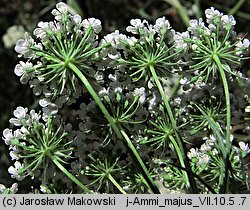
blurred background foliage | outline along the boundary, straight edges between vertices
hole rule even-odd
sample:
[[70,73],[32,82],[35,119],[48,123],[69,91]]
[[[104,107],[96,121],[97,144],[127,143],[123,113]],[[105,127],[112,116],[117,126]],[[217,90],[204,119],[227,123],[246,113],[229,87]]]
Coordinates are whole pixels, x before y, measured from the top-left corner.
[[[153,21],[162,16],[166,16],[175,30],[181,31],[185,31],[187,27],[187,22],[182,12],[184,8],[189,19],[203,17],[205,9],[213,6],[226,14],[230,14],[234,15],[237,21],[236,30],[240,35],[249,37],[248,33],[250,29],[250,0],[182,0],[178,1],[174,0],[69,0],[64,2],[68,4],[74,13],[78,13],[84,18],[93,17],[98,18],[102,21],[103,27],[103,35],[116,30],[124,32],[126,27],[129,23],[130,19],[135,18],[148,19],[146,20]],[[8,121],[14,110],[18,105],[31,108],[38,108],[38,98],[33,96],[32,92],[28,86],[20,83],[18,78],[13,71],[17,61],[17,56],[14,50],[15,42],[23,36],[24,31],[32,32],[39,21],[47,21],[51,19],[51,11],[55,4],[60,1],[52,0],[0,0],[0,130],[1,136],[3,130],[10,126]],[[3,141],[0,141],[0,183],[10,186],[15,181],[10,178],[7,170],[11,162],[8,156],[8,151]],[[19,188],[32,186],[28,183],[22,182]],[[244,66],[249,78],[249,61]]]

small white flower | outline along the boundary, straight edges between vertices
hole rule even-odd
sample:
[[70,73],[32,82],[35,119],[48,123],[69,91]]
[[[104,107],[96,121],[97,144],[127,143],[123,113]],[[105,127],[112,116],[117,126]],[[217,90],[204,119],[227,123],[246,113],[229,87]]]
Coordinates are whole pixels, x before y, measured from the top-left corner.
[[244,51],[248,50],[250,43],[248,39],[244,39],[243,41],[239,41],[235,46],[236,46],[236,55],[238,55],[238,56],[243,54],[243,50]]
[[207,140],[206,139],[206,144],[211,145],[209,146],[213,146],[214,145],[216,141],[216,137],[215,136],[211,134]]
[[216,31],[216,25],[215,25],[211,23],[211,24],[208,25],[208,29],[209,28],[211,32],[214,31]]
[[57,5],[56,3],[56,7],[60,13],[67,13],[68,9],[68,7],[65,3],[61,2],[60,1]]
[[75,14],[73,17],[73,21],[74,21],[76,25],[80,25],[80,24],[82,20],[81,16],[79,14]]
[[60,3],[56,4],[56,8],[58,9],[54,9],[53,8],[52,13],[55,17],[56,20],[61,20],[63,15],[67,14],[68,10],[68,6],[64,3],[62,2],[58,2]]
[[35,121],[38,122],[41,117],[42,116],[34,111],[36,110],[31,110],[30,113],[30,117],[34,123]]
[[210,158],[207,154],[201,154],[203,155],[199,156],[198,164],[200,165],[204,164],[207,164],[209,162]]
[[189,39],[190,37],[190,35],[188,31],[181,33],[177,32],[174,36],[175,44],[177,49],[180,48],[184,48],[182,49],[186,50],[188,49],[188,45],[186,41],[185,43],[185,39]]
[[14,164],[14,167],[12,166],[9,167],[8,172],[12,175],[10,176],[14,179],[18,179],[16,180],[21,181],[26,177],[24,177],[20,175],[19,174],[19,170],[23,169],[24,168],[24,164],[19,163],[21,162],[16,161]]
[[145,102],[146,98],[145,88],[143,87],[139,88],[135,88],[134,92],[134,96],[139,96],[139,99],[140,103],[144,104],[143,103]]
[[11,144],[11,140],[15,138],[12,132],[12,130],[7,128],[7,130],[6,128],[3,132],[3,138],[2,138],[5,142],[6,145],[10,145]]
[[6,189],[5,185],[1,184],[0,185],[0,194],[4,192]]
[[12,185],[10,189],[11,193],[14,194],[18,191],[18,185],[19,184],[16,183],[12,184]]
[[245,108],[245,112],[248,112],[249,114],[250,110],[250,106],[248,106]]
[[107,95],[109,95],[109,88],[103,88],[99,91],[98,95],[102,98]]
[[238,143],[241,150],[248,152],[250,151],[249,148],[248,144],[247,144],[243,142],[240,142]]
[[153,92],[153,96],[150,97],[148,101],[149,105],[149,110],[155,109],[154,108],[157,104],[157,97],[155,92]]
[[206,17],[208,25],[209,24],[213,24],[215,19],[218,18],[220,19],[221,18],[223,14],[218,11],[219,10],[214,9],[214,7],[209,8],[211,9],[206,9],[205,12]]
[[22,61],[20,61],[19,64],[16,65],[14,71],[17,76],[21,77],[20,80],[22,84],[26,84],[28,81],[33,75],[33,74],[29,72],[27,73],[28,70],[33,68],[33,64],[29,62],[26,62],[26,63]]
[[234,139],[234,135],[230,134],[230,140],[232,143]]
[[40,100],[39,99],[39,104],[41,107],[45,107],[49,105],[51,103],[49,99],[45,98]]
[[200,151],[204,153],[211,150],[211,147],[210,146],[206,144],[202,144],[200,148]]
[[174,99],[174,104],[176,105],[180,105],[181,103],[181,99],[182,98],[178,97]]
[[14,150],[10,151],[10,153],[11,160],[19,160],[18,151],[15,146],[11,148]]
[[35,96],[39,95],[44,92],[44,93],[48,92],[47,87],[48,89],[47,85],[41,85],[40,81],[39,80],[35,78],[36,79],[30,80],[29,85],[30,83],[30,88],[34,89],[33,90],[34,95],[37,95]]
[[117,30],[116,31],[109,34],[105,36],[102,42],[105,43],[110,43],[113,48],[113,51],[112,48],[110,53],[113,54],[113,55],[115,58],[118,53],[116,50],[117,49],[121,49],[125,50],[124,43],[124,42],[128,42],[129,44],[133,45],[135,41],[133,39],[129,39],[126,35],[122,34]]
[[40,28],[36,28],[33,32],[33,33],[36,37],[42,39],[40,40],[45,41],[47,37],[47,32],[51,30],[50,27],[50,26],[54,24],[50,24],[49,22],[44,22],[40,21],[38,24],[38,27]]
[[143,21],[139,19],[131,19],[130,23],[131,25],[126,28],[127,32],[131,32],[133,34],[140,34],[141,31],[144,31],[142,32],[149,34],[147,33],[152,33],[153,31],[153,26],[149,24],[148,25],[148,21],[144,20]]
[[16,52],[20,54],[21,57],[22,55],[26,58],[30,58],[34,56],[34,52],[30,50],[30,46],[34,45],[34,41],[31,36],[30,37],[26,31],[24,35],[26,37],[23,39],[19,39],[16,44],[15,48],[14,48]]
[[228,25],[232,26],[236,25],[236,22],[233,16],[232,15],[228,16],[229,15],[223,15],[221,18],[222,22],[226,25]]
[[199,155],[198,150],[193,148],[191,148],[189,152],[187,154],[188,158],[191,159],[195,157],[198,157]]
[[[39,119],[41,118],[41,115],[35,112],[35,110],[31,110],[28,118],[26,122],[28,126],[32,127],[32,125],[36,124],[34,123],[39,123]],[[25,131],[24,133],[26,133]]]
[[183,78],[181,78],[179,82],[181,85],[184,85],[188,83],[188,79],[185,77]]
[[210,35],[211,32],[210,31],[205,25],[202,18],[198,19],[200,20],[193,19],[195,20],[190,20],[190,27],[188,27],[188,31],[190,31],[194,36],[198,37],[202,34],[204,33],[205,34]]
[[86,29],[89,29],[87,28],[92,27],[95,33],[97,34],[102,30],[101,21],[99,19],[91,18],[87,18],[89,19],[84,19],[82,22],[83,27]]
[[11,123],[15,125],[16,126],[21,126],[22,124],[22,122],[20,122],[24,119],[27,120],[28,114],[27,116],[28,109],[26,108],[24,108],[20,106],[16,108],[17,109],[13,111],[14,115],[16,118],[12,118],[8,121]]
[[217,149],[214,149],[213,148],[212,153],[214,156],[219,154],[219,153]]
[[156,21],[155,25],[153,27],[156,32],[160,33],[162,29],[165,30],[172,28],[170,26],[170,24],[168,20],[167,21],[165,17],[160,17],[162,18],[158,18]]
[[118,78],[116,74],[112,75],[114,74],[109,74],[108,77],[111,81],[116,82],[118,81]]
[[198,47],[198,45],[194,44],[193,43],[191,47],[194,52]]
[[114,90],[115,93],[122,93],[122,88],[120,87],[116,87]]
[[138,34],[138,31],[139,29],[144,27],[144,22],[143,22],[139,19],[132,19],[131,18],[130,23],[132,26],[129,26],[126,28],[127,32],[130,32],[134,34]]

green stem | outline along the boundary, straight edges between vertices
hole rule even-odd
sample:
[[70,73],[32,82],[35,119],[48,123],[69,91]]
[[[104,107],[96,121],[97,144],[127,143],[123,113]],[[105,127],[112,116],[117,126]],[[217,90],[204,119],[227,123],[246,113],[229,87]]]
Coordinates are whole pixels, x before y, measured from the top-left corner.
[[160,193],[149,173],[145,165],[137,151],[129,138],[124,131],[122,132],[118,126],[117,123],[113,117],[111,116],[99,97],[87,79],[82,73],[73,63],[69,63],[68,65],[75,73],[85,86],[88,91],[91,95],[101,110],[119,139],[120,139],[129,147],[131,155],[132,155],[135,160],[137,164],[137,166],[143,175],[148,184],[151,188],[152,192],[156,193]]
[[189,16],[188,16],[186,11],[179,1],[180,0],[165,0],[165,2],[169,3],[171,5],[176,8],[180,16],[187,27],[189,26],[190,19]]
[[227,156],[225,160],[225,174],[223,188],[222,193],[224,193],[228,192],[229,188],[229,171],[230,165],[229,157],[231,148],[230,133],[231,114],[230,105],[230,96],[229,89],[225,72],[222,66],[220,59],[217,54],[213,54],[213,59],[216,63],[218,67],[219,71],[222,81],[224,89],[225,98],[226,102],[226,150]]
[[163,100],[163,102],[165,106],[172,125],[174,130],[177,142],[177,144],[176,145],[174,141],[173,143],[177,149],[176,152],[180,153],[179,154],[179,160],[183,167],[187,169],[185,175],[186,176],[188,176],[189,183],[192,193],[198,193],[198,191],[196,183],[194,178],[191,173],[192,172],[186,152],[184,148],[184,144],[178,132],[176,122],[169,103],[167,98],[165,94],[162,86],[155,71],[155,68],[151,65],[150,64],[149,68],[160,94]]
[[229,89],[226,76],[219,58],[218,55],[214,54],[213,57],[213,58],[216,63],[218,67],[219,71],[222,81],[224,89],[225,98],[226,102],[226,148],[228,155],[230,151],[231,142],[230,144],[230,125],[231,121],[230,100],[230,96]]
[[[171,136],[169,137],[175,149],[180,162],[181,167],[185,168],[185,164],[183,160],[183,156],[179,146],[176,140]],[[186,172],[185,175],[186,179],[188,182],[188,177]]]
[[116,187],[122,194],[127,194],[123,189],[116,181],[113,177],[113,176],[109,174],[108,179],[109,177],[109,179]]
[[149,67],[149,68],[157,87],[161,96],[163,100],[163,102],[167,110],[167,112],[169,116],[171,123],[175,131],[177,129],[176,122],[173,115],[172,111],[167,98],[165,94],[162,86],[158,78],[158,74],[157,76],[155,69],[151,64]]
[[234,15],[240,8],[245,2],[245,0],[239,0],[232,9],[229,10],[228,14],[230,15]]
[[[121,128],[120,127],[121,132],[125,139],[127,143],[127,145],[130,149],[132,152],[133,157],[134,155],[134,159],[136,159],[139,163],[142,169],[141,171],[143,176],[146,181],[150,191],[158,194],[160,193],[147,169],[141,158],[136,149],[133,145],[131,141],[124,130]],[[153,183],[154,183],[154,185],[150,184]]]
[[47,154],[48,156],[59,169],[74,182],[83,190],[87,193],[90,194],[92,193],[91,190],[90,190],[77,179],[65,168],[61,164],[53,155],[49,154]]

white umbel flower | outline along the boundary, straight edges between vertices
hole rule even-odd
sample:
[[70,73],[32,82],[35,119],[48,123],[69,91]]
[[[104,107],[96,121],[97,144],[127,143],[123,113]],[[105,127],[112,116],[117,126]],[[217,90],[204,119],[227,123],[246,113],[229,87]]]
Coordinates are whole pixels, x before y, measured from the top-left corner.
[[139,88],[135,88],[134,92],[134,96],[139,96],[139,100],[142,105],[146,100],[146,95],[145,88],[143,87]]
[[228,25],[232,26],[236,25],[236,21],[232,15],[228,16],[230,15],[223,15],[221,18],[222,22],[226,25]]
[[239,142],[238,144],[239,144],[240,149],[246,152],[250,152],[248,144],[247,144],[243,142]]
[[18,179],[16,180],[21,181],[26,177],[19,175],[19,170],[23,169],[24,168],[24,164],[21,164],[21,163],[17,161],[14,163],[14,167],[12,166],[9,167],[8,172],[12,175],[10,176],[14,179]]
[[8,121],[11,123],[15,125],[16,126],[21,126],[22,124],[22,120],[27,118],[27,114],[28,110],[27,108],[24,108],[20,106],[15,109],[17,110],[14,110],[14,116],[17,118],[12,118]]
[[87,28],[92,27],[94,31],[96,34],[100,32],[102,30],[101,21],[99,19],[91,18],[87,18],[89,19],[85,19],[82,21],[82,25],[85,29],[89,29]]
[[27,73],[28,70],[32,68],[33,68],[33,64],[29,62],[26,62],[20,61],[19,64],[16,65],[14,71],[17,76],[21,77],[20,80],[20,81],[22,84],[26,84],[33,75],[29,73]]
[[34,40],[29,35],[26,31],[24,35],[26,37],[23,39],[19,39],[16,44],[15,48],[14,48],[16,52],[20,54],[20,56],[24,56],[26,58],[30,58],[34,56],[34,52],[33,52],[28,48],[33,45],[34,45]]
[[213,7],[209,8],[211,9],[206,9],[205,12],[206,17],[208,25],[209,24],[213,24],[215,19],[217,18],[219,19],[221,18],[223,14],[221,13]]
[[11,141],[11,140],[15,138],[12,132],[12,130],[7,128],[7,130],[6,128],[3,132],[3,140],[4,140],[6,145],[10,145]]
[[53,8],[52,13],[55,17],[56,20],[61,20],[64,14],[65,15],[66,15],[68,11],[68,7],[65,3],[61,2],[60,1],[57,5],[56,3],[56,8],[58,9],[54,9]]
[[160,33],[162,29],[163,30],[167,30],[171,28],[169,21],[165,19],[167,18],[163,17],[160,17],[162,18],[158,18],[156,21],[155,25],[153,27],[156,32]]

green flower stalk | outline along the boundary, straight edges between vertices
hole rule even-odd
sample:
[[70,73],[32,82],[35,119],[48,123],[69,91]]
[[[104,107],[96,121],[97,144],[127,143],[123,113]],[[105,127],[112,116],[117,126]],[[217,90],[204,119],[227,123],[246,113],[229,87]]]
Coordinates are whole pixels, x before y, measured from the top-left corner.
[[21,180],[28,176],[36,176],[37,172],[41,171],[42,175],[42,182],[46,182],[49,168],[50,168],[51,164],[55,164],[58,168],[74,182],[86,193],[91,193],[91,191],[74,177],[62,164],[67,164],[67,160],[71,158],[71,154],[74,149],[71,145],[72,141],[68,136],[68,133],[64,131],[62,124],[57,129],[53,124],[53,120],[50,116],[45,122],[40,121],[41,115],[32,110],[28,113],[28,108],[18,107],[14,112],[15,118],[10,119],[11,123],[18,127],[18,129],[14,131],[10,129],[5,129],[3,133],[5,143],[10,146],[10,154],[13,160],[16,160],[15,164],[9,168],[9,172],[14,179]]
[[25,83],[30,79],[30,84],[37,95],[42,93],[53,102],[58,103],[62,96],[67,97],[66,102],[70,98],[79,97],[82,88],[79,83],[82,83],[99,107],[107,120],[110,126],[116,134],[118,138],[124,142],[128,146],[137,165],[142,172],[150,187],[155,193],[159,192],[148,172],[146,167],[128,136],[121,128],[119,124],[110,114],[95,90],[96,85],[102,81],[102,75],[96,70],[96,64],[101,58],[98,53],[111,43],[98,44],[98,35],[102,28],[100,20],[93,18],[82,20],[79,15],[73,15],[69,14],[67,5],[61,2],[57,4],[52,13],[55,17],[55,21],[47,22],[40,22],[37,29],[34,30],[35,39],[26,34],[24,39],[19,40],[16,45],[15,50],[22,56],[29,60],[26,62],[20,62],[15,69],[15,73],[21,77],[21,82]]
[[[39,22],[37,27],[33,33],[36,39],[34,39],[26,33],[24,39],[20,39],[17,43],[15,49],[20,55],[27,59],[29,64],[32,63],[29,67],[22,62],[16,66],[15,71],[16,75],[21,76],[21,82],[26,83],[27,79],[31,79],[34,87],[34,79],[38,80],[40,84],[47,88],[45,96],[54,98],[60,95],[71,95],[79,89],[79,83],[76,75],[71,69],[70,64],[72,64],[78,68],[84,76],[90,80],[97,81],[98,73],[92,67],[93,62],[99,59],[94,55],[104,46],[98,47],[97,42],[98,34],[102,29],[100,20],[92,18],[83,20],[79,15],[69,15],[67,7],[64,3],[57,3],[57,9],[52,10],[52,13],[57,21],[45,22]],[[35,87],[39,84],[35,83]]]
[[[188,156],[191,160],[192,166],[193,171],[206,181],[218,194],[220,190],[220,182],[223,182],[223,178],[221,181],[221,173],[224,173],[224,162],[223,157],[219,156],[220,151],[219,151],[216,137],[212,135],[208,137],[204,137],[204,143],[199,148],[193,148],[188,152]],[[247,169],[244,164],[244,159],[250,151],[248,145],[240,141],[239,147],[233,145],[229,157],[232,166],[232,170],[230,171],[229,176],[230,180],[234,180],[234,182],[230,182],[230,189],[236,191],[233,193],[238,193],[241,189],[248,187],[245,183],[247,183],[248,176],[247,175]],[[231,141],[233,141],[233,136],[231,136]],[[237,185],[234,184],[237,183]]]
[[114,178],[115,173],[118,172],[121,174],[122,173],[122,169],[119,166],[117,162],[118,162],[118,158],[114,163],[111,164],[106,158],[104,162],[100,162],[100,160],[99,159],[95,159],[92,155],[87,156],[90,158],[91,162],[91,164],[90,165],[86,167],[85,174],[94,178],[94,182],[93,180],[89,185],[94,185],[92,184],[98,183],[99,186],[97,190],[99,190],[103,184],[107,192],[110,188],[110,183],[111,183],[123,194],[127,194],[117,181]]
[[[249,41],[246,39],[238,39],[234,30],[234,26],[236,22],[232,16],[224,15],[213,8],[205,10],[206,15],[206,19],[208,26],[206,26],[202,19],[190,21],[190,27],[188,28],[188,32],[178,33],[175,37],[176,46],[181,49],[184,49],[186,53],[190,53],[192,61],[189,68],[194,71],[193,82],[199,78],[206,82],[214,82],[217,80],[221,80],[223,84],[226,103],[226,139],[227,143],[226,145],[227,157],[225,157],[225,166],[228,167],[228,160],[231,148],[230,135],[231,114],[230,107],[230,94],[227,80],[227,77],[232,76],[241,77],[241,73],[231,70],[239,66],[241,61],[244,60],[244,52],[248,50],[249,46]],[[225,169],[226,176],[228,168]]]
[[[155,26],[150,24],[146,20],[134,19],[131,20],[131,26],[127,26],[127,31],[137,36],[133,37],[128,37],[118,32],[113,33],[105,37],[106,42],[111,41],[111,48],[108,57],[114,60],[118,60],[118,65],[123,66],[120,68],[125,68],[125,74],[128,74],[134,83],[145,86],[151,79],[158,90],[162,99],[163,104],[172,125],[176,138],[171,138],[176,151],[179,153],[178,157],[183,168],[187,168],[187,173],[183,171],[184,176],[192,189],[191,192],[196,192],[196,186],[195,181],[189,173],[190,170],[188,164],[186,154],[184,150],[184,144],[178,132],[175,118],[161,82],[159,78],[166,78],[173,75],[178,69],[179,56],[183,49],[176,49],[174,43],[174,37],[175,31],[171,28],[168,20],[164,17],[156,20]],[[112,56],[113,51],[117,51],[117,56]],[[122,50],[124,55],[118,53]]]

